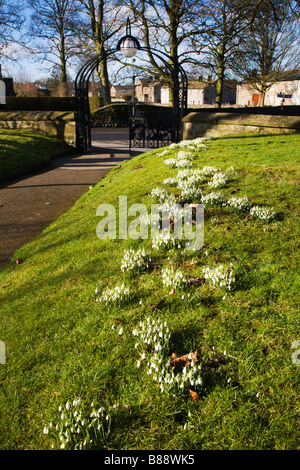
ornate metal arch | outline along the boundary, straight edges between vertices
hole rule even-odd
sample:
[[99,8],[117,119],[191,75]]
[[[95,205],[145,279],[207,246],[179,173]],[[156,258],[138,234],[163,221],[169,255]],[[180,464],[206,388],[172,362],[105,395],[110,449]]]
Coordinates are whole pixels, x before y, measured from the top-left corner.
[[75,80],[75,88],[77,108],[76,118],[77,148],[84,153],[91,151],[91,135],[90,112],[88,93],[88,87],[90,78],[93,72],[104,59],[120,51],[122,44],[125,39],[134,39],[138,51],[144,51],[159,59],[169,72],[173,82],[173,105],[172,142],[179,142],[182,138],[182,122],[184,111],[187,106],[187,89],[188,83],[186,73],[180,64],[172,59],[169,55],[164,52],[159,51],[153,48],[142,47],[137,39],[132,36],[128,30],[126,36],[122,37],[118,43],[116,48],[97,54],[87,61],[79,71]]

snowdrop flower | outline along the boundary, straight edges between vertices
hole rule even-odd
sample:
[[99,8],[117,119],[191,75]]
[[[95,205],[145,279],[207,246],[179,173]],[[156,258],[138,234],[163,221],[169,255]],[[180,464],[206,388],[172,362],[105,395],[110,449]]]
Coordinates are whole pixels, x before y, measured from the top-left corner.
[[128,298],[130,294],[130,288],[125,286],[124,283],[120,286],[117,286],[113,289],[108,289],[110,288],[105,289],[102,294],[99,298],[99,301],[105,303],[105,305],[107,305],[111,302],[119,302],[123,300]]
[[219,170],[215,167],[209,166],[205,166],[204,168],[203,166],[202,173],[206,176],[211,176],[215,174]]
[[230,198],[227,202],[227,204],[233,211],[238,213],[241,212],[248,210],[249,210],[250,206],[247,196],[244,197],[239,197],[241,198],[234,197]]
[[172,267],[168,267],[162,270],[162,280],[164,285],[168,287],[170,286],[175,287],[181,287],[186,284],[186,280],[184,277],[182,272],[178,270],[178,271],[174,272],[174,268]]
[[265,207],[253,206],[250,211],[250,213],[253,217],[254,218],[260,220],[264,222],[269,222],[275,218],[275,211],[271,208]]
[[222,206],[224,202],[224,196],[219,192],[210,192],[209,194],[202,196],[202,203],[205,205],[213,207],[216,206]]
[[220,265],[212,269],[208,267],[203,268],[204,277],[210,281],[212,285],[218,288],[222,288],[223,287],[228,290],[231,290],[234,283],[235,279],[233,272],[232,265],[226,266]]
[[124,255],[121,264],[121,270],[124,271],[139,272],[143,271],[148,268],[150,259],[151,261],[150,253],[146,252],[144,248],[139,249],[136,251],[131,248],[124,251]]
[[227,178],[226,174],[220,172],[216,172],[218,173],[215,173],[212,179],[208,184],[209,185],[211,189],[217,189],[225,187],[227,183]]

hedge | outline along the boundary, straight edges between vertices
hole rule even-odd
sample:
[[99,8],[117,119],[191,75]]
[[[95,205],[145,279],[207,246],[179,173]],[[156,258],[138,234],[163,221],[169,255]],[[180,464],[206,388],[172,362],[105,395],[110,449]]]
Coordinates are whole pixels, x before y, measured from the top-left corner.
[[[95,112],[91,113],[91,123],[92,127],[125,127],[129,126],[129,103],[115,103],[108,105],[96,110]],[[172,119],[172,109],[165,106],[152,105],[142,104],[142,103],[138,105],[139,110],[150,118],[154,113],[158,118],[161,114],[165,120],[166,118],[166,113],[171,113],[168,119]]]
[[0,105],[0,110],[7,111],[76,111],[76,97],[46,97],[48,96],[30,97],[17,96],[15,97],[6,97],[6,105]]

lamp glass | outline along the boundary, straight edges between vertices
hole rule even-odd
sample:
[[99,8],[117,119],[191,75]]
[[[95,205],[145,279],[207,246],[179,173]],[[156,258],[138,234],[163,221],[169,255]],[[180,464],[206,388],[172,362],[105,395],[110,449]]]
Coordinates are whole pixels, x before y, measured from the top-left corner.
[[132,39],[125,39],[120,48],[123,55],[128,58],[132,57],[136,54],[137,50],[137,47],[135,41]]

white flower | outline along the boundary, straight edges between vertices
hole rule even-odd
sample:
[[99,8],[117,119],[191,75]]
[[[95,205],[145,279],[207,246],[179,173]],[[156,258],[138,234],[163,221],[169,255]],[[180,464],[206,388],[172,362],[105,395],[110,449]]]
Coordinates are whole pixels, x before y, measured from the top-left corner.
[[159,201],[160,202],[164,202],[164,201],[168,196],[169,195],[167,191],[164,189],[159,187],[155,187],[151,192],[151,195],[154,199]]
[[202,203],[205,205],[214,207],[215,206],[222,206],[224,202],[224,196],[219,192],[212,192],[208,194],[203,196],[202,197]]
[[149,262],[151,260],[150,253],[146,252],[144,248],[140,249],[136,251],[131,248],[124,251],[124,255],[121,264],[121,270],[123,271],[140,272],[148,268]]
[[218,267],[212,268],[207,267],[203,268],[204,278],[210,280],[213,285],[218,288],[224,287],[228,290],[231,290],[233,285],[235,281],[232,265],[227,266],[223,265],[219,265]]
[[275,211],[271,208],[265,207],[253,206],[250,211],[250,213],[253,217],[257,219],[265,222],[269,222],[275,218]]
[[110,288],[105,289],[99,299],[100,302],[104,302],[107,306],[109,302],[114,302],[123,300],[128,298],[130,294],[130,288],[125,286],[124,283],[120,286],[117,286],[113,289],[108,289]]
[[182,272],[178,270],[175,273],[173,267],[168,267],[162,270],[162,276],[163,284],[168,287],[170,286],[175,287],[181,287],[186,284],[186,280],[184,277]]
[[235,212],[242,212],[248,210],[249,210],[250,206],[247,196],[238,198],[234,197],[230,198],[227,202],[227,205]]
[[227,183],[227,177],[225,173],[218,172],[214,174],[212,180],[207,184],[209,185],[211,189],[216,189],[223,188]]
[[206,176],[211,176],[217,172],[218,172],[218,169],[214,167],[210,166],[205,166],[204,168],[203,166],[202,173]]

